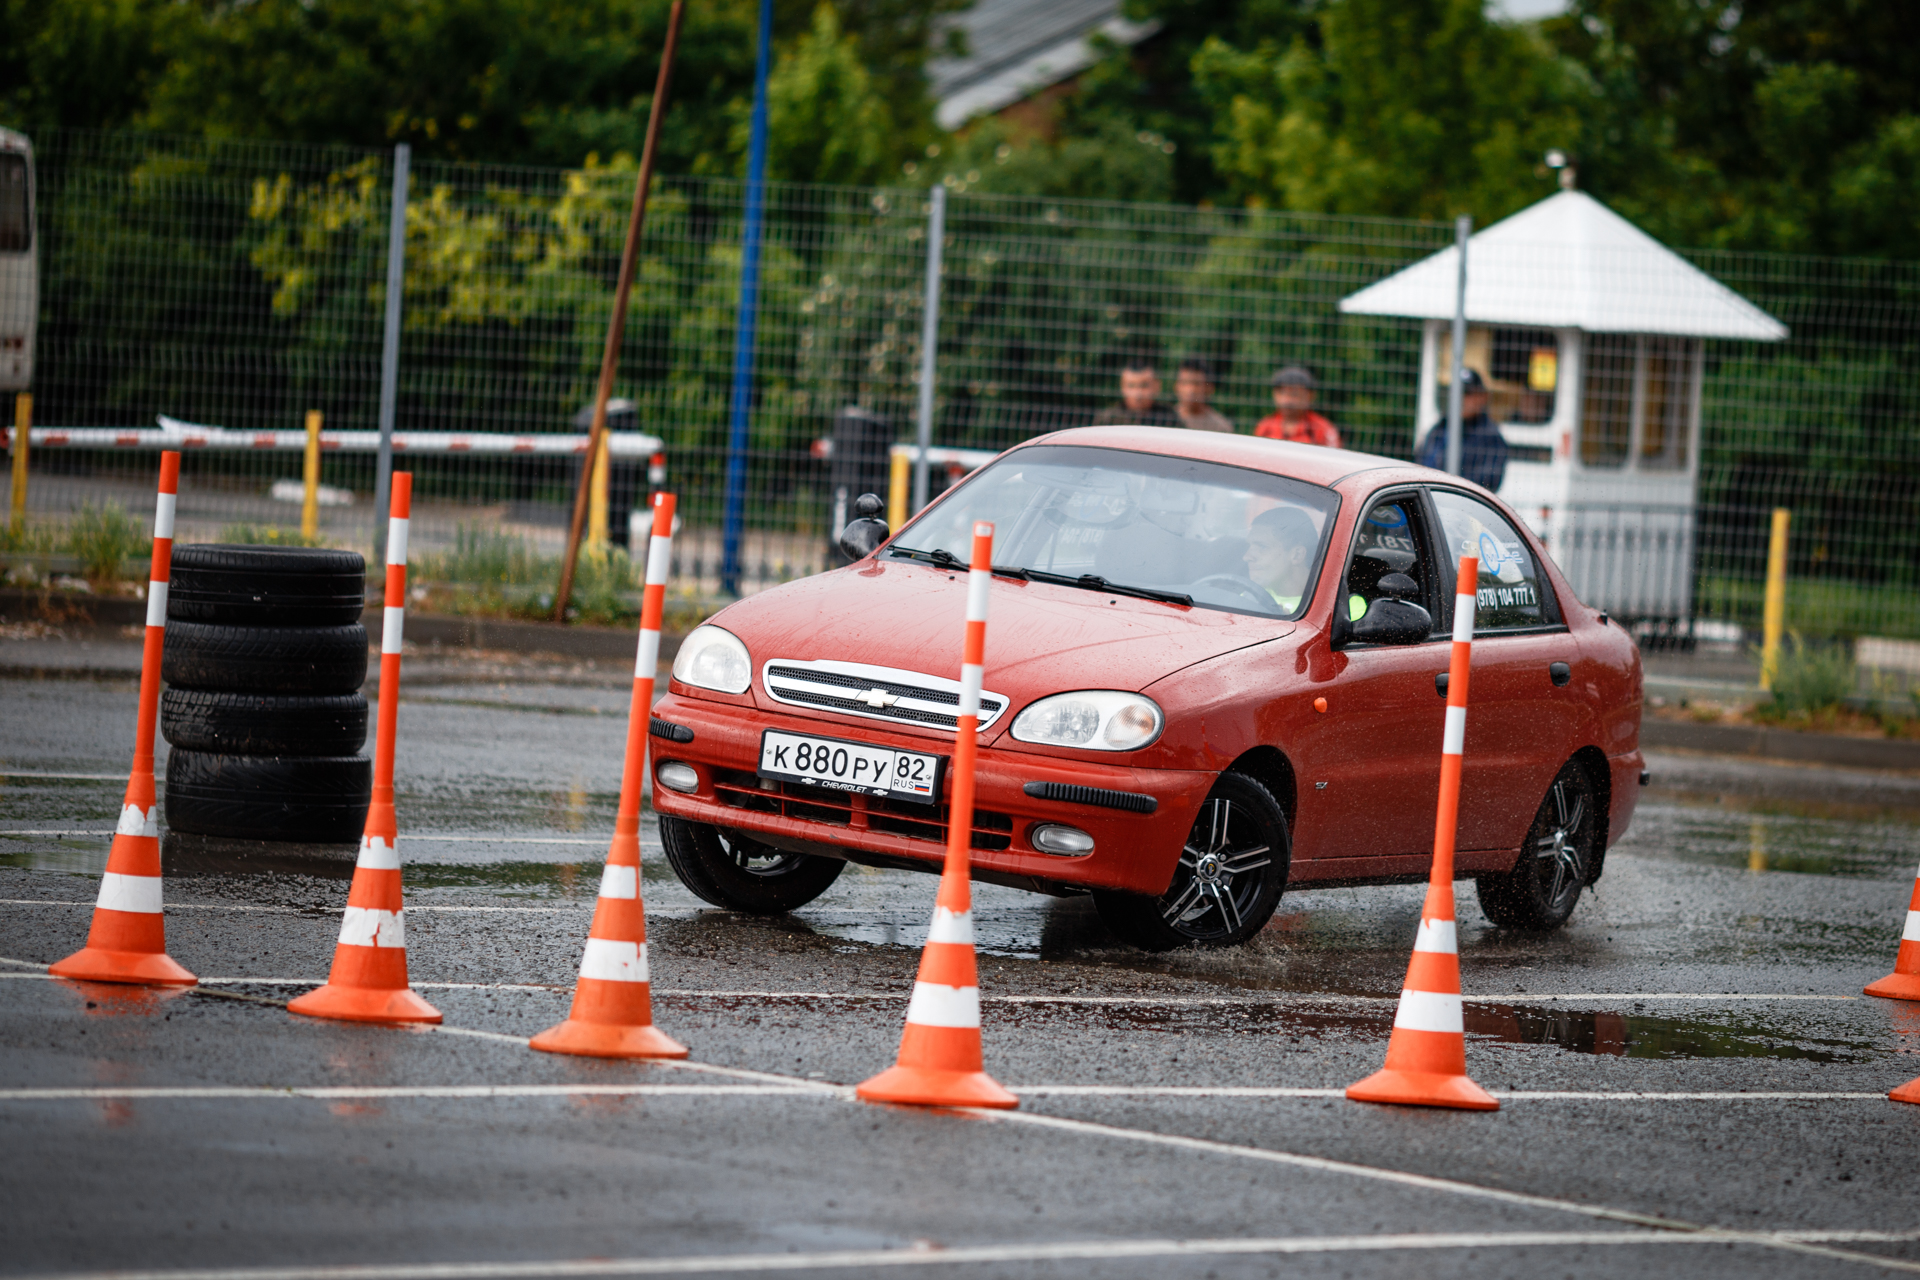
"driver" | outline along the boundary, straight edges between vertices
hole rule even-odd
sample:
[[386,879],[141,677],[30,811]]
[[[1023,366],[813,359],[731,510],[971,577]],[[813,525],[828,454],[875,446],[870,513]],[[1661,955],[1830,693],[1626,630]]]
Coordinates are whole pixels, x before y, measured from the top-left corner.
[[1269,595],[1285,613],[1297,612],[1311,572],[1313,550],[1318,540],[1311,518],[1299,508],[1282,506],[1265,511],[1256,517],[1249,528],[1247,550],[1244,557],[1249,578]]

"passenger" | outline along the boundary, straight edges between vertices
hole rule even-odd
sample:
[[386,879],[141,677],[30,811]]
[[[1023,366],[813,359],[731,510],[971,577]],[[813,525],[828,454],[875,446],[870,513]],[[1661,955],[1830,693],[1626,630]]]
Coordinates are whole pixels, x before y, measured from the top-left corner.
[[1270,595],[1283,612],[1293,615],[1298,609],[1312,569],[1312,557],[1318,538],[1310,518],[1300,508],[1281,506],[1263,512],[1255,518],[1249,527],[1245,560],[1248,578]]
[[1278,412],[1261,419],[1254,433],[1261,437],[1338,448],[1343,447],[1339,431],[1328,419],[1312,410],[1318,381],[1306,367],[1294,365],[1281,369],[1272,376],[1273,400]]
[[1189,429],[1228,433],[1234,432],[1233,422],[1209,405],[1214,386],[1211,367],[1205,360],[1191,357],[1180,362],[1176,377],[1176,410],[1181,426]]
[[[1462,409],[1461,474],[1467,479],[1497,494],[1503,481],[1508,459],[1508,446],[1503,435],[1488,413],[1489,394],[1485,381],[1477,371],[1468,366],[1462,376]],[[1423,466],[1445,470],[1447,439],[1446,420],[1444,416],[1429,431],[1415,459]]]
[[1176,427],[1183,425],[1174,411],[1157,400],[1163,387],[1151,361],[1144,357],[1135,357],[1128,361],[1121,372],[1121,402],[1100,411],[1091,425],[1146,425]]

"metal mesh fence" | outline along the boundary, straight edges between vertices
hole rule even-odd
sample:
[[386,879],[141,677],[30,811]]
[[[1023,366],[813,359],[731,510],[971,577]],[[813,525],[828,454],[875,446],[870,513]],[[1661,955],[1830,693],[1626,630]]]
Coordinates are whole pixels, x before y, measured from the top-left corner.
[[[38,138],[41,313],[33,416],[40,427],[152,428],[158,415],[240,432],[292,432],[317,408],[329,432],[371,432],[377,421],[392,157],[344,149],[68,132]],[[1178,360],[1201,356],[1217,371],[1216,407],[1244,432],[1272,408],[1267,378],[1279,364],[1308,364],[1320,378],[1319,404],[1353,447],[1407,458],[1434,410],[1419,321],[1341,314],[1338,301],[1451,243],[1450,226],[1402,221],[986,196],[960,190],[947,203],[934,443],[989,451],[1090,417],[1115,401],[1121,364],[1144,357],[1170,386]],[[1758,625],[1770,508],[1795,510],[1790,624],[1812,632],[1920,636],[1920,434],[1914,430],[1920,267],[1714,252],[1686,256],[1791,329],[1784,343],[1712,340],[1693,348],[1634,347],[1642,368],[1698,369],[1697,503],[1617,488],[1582,500],[1555,555],[1593,561],[1583,588],[1624,613]],[[410,183],[396,432],[441,433],[439,446],[396,456],[416,473],[415,544],[429,574],[464,591],[463,607],[538,608],[561,544],[581,457],[458,449],[452,435],[567,436],[594,389],[634,173],[625,159],[568,170],[417,163]],[[768,184],[752,391],[741,590],[751,590],[828,565],[834,464],[817,445],[850,405],[883,441],[913,437],[930,201],[924,192]],[[736,180],[661,178],[651,202],[616,394],[634,404],[628,429],[660,438],[686,521],[675,581],[690,595],[717,594],[745,190]],[[189,454],[180,509],[183,537],[209,538],[297,527],[297,449],[213,448]],[[152,453],[67,446],[34,453],[29,513],[42,524],[108,499],[145,509]],[[370,546],[373,454],[344,448],[327,452],[322,480],[339,504],[321,510],[323,540]],[[1604,466],[1609,443],[1603,344],[1591,348],[1581,465]],[[615,457],[605,503],[614,542],[647,487],[643,457]],[[1646,377],[1620,391],[1619,423],[1638,413],[1634,448],[1660,450]],[[1496,385],[1526,386],[1521,367],[1497,329],[1480,355]],[[615,611],[633,587],[618,565],[598,583]],[[1681,587],[1646,591],[1679,558]],[[1518,430],[1517,456],[1552,450]],[[1678,588],[1681,604],[1634,607]],[[861,488],[887,485],[883,460]]]

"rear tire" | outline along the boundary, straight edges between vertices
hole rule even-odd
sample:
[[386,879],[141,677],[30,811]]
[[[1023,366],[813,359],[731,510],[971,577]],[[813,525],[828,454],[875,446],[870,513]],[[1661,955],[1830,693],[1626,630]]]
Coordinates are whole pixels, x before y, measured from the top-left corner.
[[225,755],[175,748],[167,762],[164,813],[168,828],[193,834],[259,840],[317,843],[355,841],[363,833],[372,787],[372,761],[359,757],[274,757]]
[[1492,922],[1508,928],[1536,931],[1558,929],[1570,917],[1594,867],[1600,830],[1597,788],[1588,772],[1578,761],[1567,762],[1550,785],[1511,872],[1477,877],[1476,888],[1481,908]]
[[1221,773],[1203,804],[1183,848],[1168,891],[1158,897],[1096,889],[1092,895],[1104,924],[1124,941],[1152,953],[1187,946],[1222,948],[1243,944],[1263,928],[1276,910],[1290,870],[1290,838],[1283,810],[1263,784],[1242,774]]
[[342,694],[355,692],[365,683],[368,661],[368,635],[363,625],[261,627],[170,621],[165,630],[162,674],[166,683],[200,690],[276,694]]
[[357,552],[315,548],[209,544],[190,544],[173,548],[167,617],[183,621],[246,626],[336,626],[359,622],[365,603],[365,564]]
[[681,882],[701,899],[718,907],[750,914],[771,915],[786,913],[816,899],[832,885],[846,865],[839,859],[779,851],[736,832],[662,813],[658,821],[667,860]]
[[266,756],[347,756],[357,754],[366,742],[369,705],[363,694],[281,695],[222,692],[176,687],[162,693],[159,725],[169,745],[202,752]]

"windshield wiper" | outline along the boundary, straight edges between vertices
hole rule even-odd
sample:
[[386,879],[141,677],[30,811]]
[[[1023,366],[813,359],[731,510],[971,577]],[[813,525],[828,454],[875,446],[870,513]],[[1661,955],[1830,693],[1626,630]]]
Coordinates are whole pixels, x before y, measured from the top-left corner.
[[943,568],[967,568],[966,564],[951,553],[942,548],[925,550],[895,545],[888,548],[888,554],[908,558],[924,560]]
[[1034,581],[1169,603],[1191,607],[1193,602],[1189,594],[1150,588],[1117,584],[1097,575],[1072,576],[1028,569],[1012,570],[995,566],[994,572],[1018,576]]

